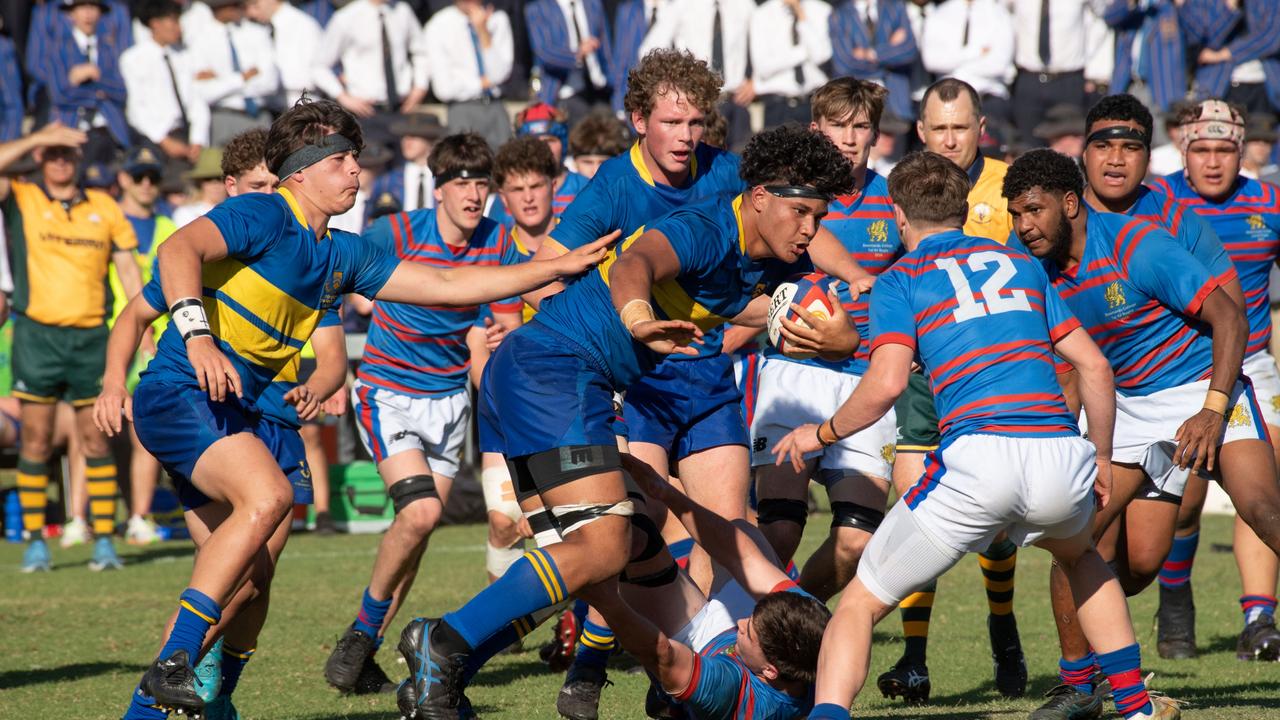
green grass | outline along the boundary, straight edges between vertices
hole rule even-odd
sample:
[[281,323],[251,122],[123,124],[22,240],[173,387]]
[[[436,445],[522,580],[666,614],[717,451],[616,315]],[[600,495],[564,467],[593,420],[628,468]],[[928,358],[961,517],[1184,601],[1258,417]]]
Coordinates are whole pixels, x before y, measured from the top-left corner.
[[[0,545],[0,717],[9,720],[57,717],[118,718],[139,675],[156,650],[160,631],[189,575],[190,545],[176,542],[144,549],[122,549],[128,567],[122,572],[94,574],[85,569],[89,549],[56,550],[54,572],[27,577],[18,573],[21,546]],[[320,670],[337,636],[354,615],[376,548],[377,536],[300,537],[290,540],[275,581],[272,614],[236,697],[245,718],[299,719],[342,718],[369,720],[395,717],[393,698],[343,698],[324,685]],[[993,689],[985,627],[986,607],[976,560],[968,559],[942,580],[934,615],[930,652],[934,702],[926,708],[908,710],[882,699],[872,686],[856,703],[855,718],[1025,718],[1055,681],[1057,649],[1047,598],[1047,555],[1029,549],[1020,554],[1016,606],[1032,678],[1027,700],[1000,700]],[[1131,602],[1147,670],[1155,672],[1153,687],[1194,703],[1185,713],[1190,718],[1280,718],[1280,665],[1237,662],[1233,653],[1240,626],[1239,588],[1232,556],[1214,548],[1230,541],[1230,524],[1224,517],[1207,518],[1194,580],[1198,591],[1200,659],[1176,664],[1156,657],[1152,624],[1156,598],[1154,588]],[[483,585],[483,527],[444,528],[434,538],[407,607],[414,614],[439,614],[460,604]],[[554,698],[561,679],[546,672],[532,651],[496,659],[477,679],[469,693],[483,718],[555,719]],[[643,676],[626,673],[620,658],[611,675],[616,684],[606,690],[601,718],[642,718]],[[872,660],[873,676],[891,664],[901,651],[898,621],[893,616],[880,627]],[[812,517],[802,554],[813,549],[827,525],[826,516]],[[378,655],[390,675],[398,678],[404,671],[389,646]],[[541,643],[548,631],[540,628],[532,638]],[[394,622],[393,633],[398,633],[407,615]]]

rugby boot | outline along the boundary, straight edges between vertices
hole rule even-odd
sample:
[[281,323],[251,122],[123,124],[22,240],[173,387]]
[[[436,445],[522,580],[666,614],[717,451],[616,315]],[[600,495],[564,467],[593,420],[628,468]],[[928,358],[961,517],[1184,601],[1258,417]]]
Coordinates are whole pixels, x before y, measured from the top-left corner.
[[223,642],[220,637],[204,655],[194,669],[197,691],[206,704],[211,703],[220,693],[222,675],[221,671]]
[[1028,720],[1095,720],[1102,717],[1104,701],[1107,693],[1096,690],[1086,693],[1069,684],[1062,684],[1053,688],[1046,693],[1048,700],[1039,708],[1031,713]]
[[927,666],[904,655],[892,668],[879,676],[876,683],[883,696],[890,699],[900,697],[909,705],[924,704],[928,702],[931,686]]
[[186,650],[177,650],[169,658],[158,659],[147,669],[136,691],[149,698],[151,705],[171,714],[176,713],[194,719],[203,718],[205,703],[196,691],[195,684],[195,674],[190,662],[190,658]]
[[1160,657],[1167,659],[1191,659],[1197,657],[1197,649],[1195,639],[1195,609],[1191,584],[1188,582],[1175,587],[1159,586],[1159,605],[1157,613],[1157,650]]
[[1000,694],[1009,698],[1017,698],[1025,695],[1028,676],[1027,669],[1015,618],[1012,614],[1000,616],[988,615],[988,627],[993,659],[995,685]]
[[23,555],[21,570],[24,573],[29,573],[51,570],[51,556],[47,544],[43,538],[35,537],[30,542]]
[[650,683],[645,700],[645,710],[646,716],[655,720],[683,720],[686,716],[683,706],[662,689],[661,685],[650,674]]
[[581,631],[576,617],[571,608],[564,611],[553,628],[553,638],[539,649],[540,658],[544,661],[553,672],[565,672],[573,663],[575,657],[577,641]]
[[367,658],[371,656],[375,650],[375,639],[351,625],[336,644],[325,665],[324,674],[326,681],[332,686],[345,693],[353,692],[359,679]]
[[603,686],[613,683],[607,679],[607,673],[604,667],[575,662],[571,667],[557,698],[556,707],[561,716],[570,720],[597,720],[600,700]]
[[1150,718],[1150,720],[1180,720],[1181,716],[1180,708],[1177,702],[1167,697],[1156,695],[1152,695],[1150,699],[1153,709],[1151,714],[1142,719]]
[[111,537],[101,536],[95,539],[93,554],[88,566],[91,571],[97,572],[110,569],[123,569],[123,564],[116,552]]
[[1274,617],[1268,614],[1263,614],[1247,625],[1240,635],[1237,646],[1237,659],[1244,660],[1275,661],[1280,660],[1280,633],[1277,629]]
[[240,720],[240,716],[233,704],[229,695],[220,695],[212,701],[207,703],[205,707],[204,720]]
[[357,695],[388,693],[395,691],[396,685],[385,673],[372,655],[366,657],[360,671],[352,692]]
[[441,624],[439,619],[416,618],[404,628],[397,648],[408,665],[409,677],[397,690],[397,705],[405,720],[456,720],[458,716],[463,694],[463,679],[467,658],[467,653],[444,654],[432,643],[434,633]]

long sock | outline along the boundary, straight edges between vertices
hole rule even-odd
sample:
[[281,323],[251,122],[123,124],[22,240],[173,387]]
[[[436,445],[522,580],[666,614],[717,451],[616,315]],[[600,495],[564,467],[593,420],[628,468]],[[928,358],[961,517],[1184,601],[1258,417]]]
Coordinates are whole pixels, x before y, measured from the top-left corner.
[[1059,674],[1062,684],[1069,685],[1081,692],[1087,694],[1093,692],[1092,675],[1098,670],[1098,662],[1095,654],[1091,652],[1079,660],[1072,661],[1061,657],[1059,663],[1060,669]]
[[1104,653],[1097,656],[1097,662],[1102,672],[1107,676],[1112,688],[1112,695],[1118,712],[1126,718],[1131,718],[1140,714],[1151,714],[1153,710],[1140,670],[1140,652],[1138,644],[1134,644],[1110,653]]
[[586,621],[587,616],[589,611],[589,607],[588,603],[580,599],[576,599],[572,606],[572,613],[578,627],[582,627]]
[[673,558],[681,569],[687,569],[689,560],[689,556],[695,544],[693,538],[686,538],[667,545],[668,549]]
[[903,600],[899,605],[901,612],[905,644],[904,657],[909,658],[916,663],[922,665],[926,663],[929,626],[936,588],[936,581]]
[[97,458],[86,458],[86,470],[90,512],[93,534],[98,537],[109,537],[115,533],[115,523],[117,488],[117,468],[112,456]]
[[597,624],[587,620],[584,624],[575,658],[575,664],[591,667],[604,667],[617,645],[613,631],[607,626]]
[[1263,615],[1275,616],[1277,607],[1277,598],[1273,596],[1261,595],[1245,595],[1240,597],[1240,602],[1244,616],[1244,622],[1246,626]]
[[541,624],[546,618],[541,613],[537,615],[527,615],[517,619],[482,642],[468,655],[463,675],[464,685],[468,684],[470,680],[488,660],[517,641],[525,637]]
[[979,561],[991,616],[1010,616],[1013,612],[1014,583],[1017,555],[1017,546],[1007,538],[1003,541],[995,543],[979,556]]
[[377,600],[372,597],[367,587],[363,592],[360,610],[352,626],[371,637],[377,637],[381,629],[392,602],[390,597],[385,600]]
[[193,588],[188,588],[180,595],[180,607],[172,630],[159,655],[160,659],[167,659],[178,650],[187,650],[190,662],[194,664],[198,659],[201,647],[208,630],[217,623],[221,616],[221,608],[213,599]]
[[245,667],[255,652],[256,648],[245,650],[232,647],[224,642],[223,646],[222,673],[220,696],[229,696],[234,692]]
[[1175,537],[1170,551],[1158,574],[1158,581],[1161,586],[1168,588],[1174,588],[1184,586],[1189,582],[1195,557],[1197,552],[1200,535],[1199,531],[1184,537]]
[[849,709],[830,703],[822,703],[824,704],[815,705],[808,716],[809,720],[847,720],[851,717]]
[[47,501],[47,489],[49,482],[49,463],[32,461],[19,456],[16,480],[23,517],[23,528],[29,533],[39,532],[44,526]]
[[454,630],[466,647],[442,648],[447,652],[468,652],[479,646],[481,642],[502,629],[514,620],[566,599],[567,589],[551,555],[542,550],[530,550],[512,565],[502,577],[489,585],[461,608],[443,617],[444,625]]

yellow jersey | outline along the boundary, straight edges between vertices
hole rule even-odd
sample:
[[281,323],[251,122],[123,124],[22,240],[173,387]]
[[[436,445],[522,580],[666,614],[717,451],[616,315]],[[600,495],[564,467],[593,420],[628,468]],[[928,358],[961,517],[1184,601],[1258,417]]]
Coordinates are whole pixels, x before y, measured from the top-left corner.
[[971,189],[968,195],[969,213],[963,228],[965,235],[988,238],[1003,244],[1007,242],[1013,227],[1012,219],[1008,212],[1007,200],[1002,196],[1002,185],[1009,166],[1000,160],[984,158],[980,153],[969,170]]

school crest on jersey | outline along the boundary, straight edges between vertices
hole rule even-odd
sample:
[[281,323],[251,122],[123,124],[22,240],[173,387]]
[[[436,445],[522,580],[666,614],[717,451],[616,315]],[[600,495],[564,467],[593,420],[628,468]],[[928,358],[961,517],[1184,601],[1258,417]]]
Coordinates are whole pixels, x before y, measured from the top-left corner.
[[994,214],[994,209],[990,204],[983,202],[979,202],[971,209],[970,217],[975,223],[984,224],[990,222]]
[[321,307],[326,308],[333,304],[336,300],[342,288],[343,272],[334,270],[330,279],[325,285],[324,292],[321,298]]
[[1254,214],[1247,217],[1246,222],[1250,230],[1261,230],[1265,228],[1265,222],[1262,216],[1258,214]]
[[1124,306],[1127,302],[1122,285],[1117,281],[1107,287],[1104,294],[1104,298],[1108,304],[1108,308],[1113,310]]
[[893,443],[883,445],[881,452],[881,456],[884,461],[889,464],[893,464],[896,457],[896,447]]
[[1243,403],[1237,403],[1232,410],[1228,422],[1229,427],[1242,427],[1246,426],[1251,422],[1251,418],[1249,412],[1245,407]]
[[888,242],[887,221],[883,220],[877,220],[868,225],[867,233],[869,242],[875,244],[883,244]]
[[1274,412],[1280,413],[1280,395],[1275,395],[1270,398],[1270,403],[1272,407]]

